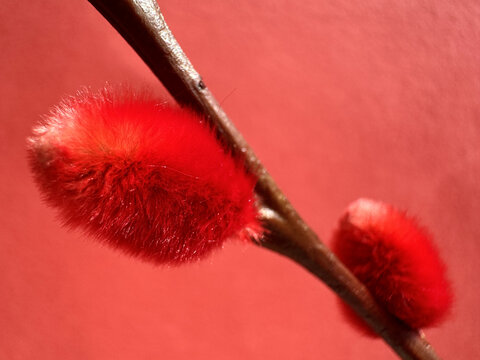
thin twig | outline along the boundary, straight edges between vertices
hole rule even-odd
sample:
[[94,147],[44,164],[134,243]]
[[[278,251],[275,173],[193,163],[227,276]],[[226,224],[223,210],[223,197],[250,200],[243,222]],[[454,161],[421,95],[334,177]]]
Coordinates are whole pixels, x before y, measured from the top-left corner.
[[166,24],[155,0],[88,0],[131,45],[173,96],[179,104],[192,108],[210,121],[227,147],[237,155],[244,158],[246,168],[258,178],[256,192],[261,202],[261,214],[264,225],[268,231],[259,245],[286,256],[304,267],[323,281],[356,311],[403,359],[420,360],[439,360],[430,344],[418,332],[409,328],[379,307],[364,285],[355,278],[304,222],[279,189],[241,135],[235,128],[208,89],[185,55]]

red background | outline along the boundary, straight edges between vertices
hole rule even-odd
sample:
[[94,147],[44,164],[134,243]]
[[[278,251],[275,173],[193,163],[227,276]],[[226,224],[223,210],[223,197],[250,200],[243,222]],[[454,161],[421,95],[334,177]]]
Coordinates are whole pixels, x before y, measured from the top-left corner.
[[[174,33],[208,85],[300,213],[326,242],[345,205],[362,195],[390,202],[419,216],[436,237],[438,246],[448,265],[457,298],[451,318],[442,327],[425,331],[429,339],[444,359],[476,359],[480,354],[480,316],[477,310],[480,298],[476,277],[479,273],[480,153],[480,3],[476,1],[305,1],[162,0],[160,4]],[[60,227],[54,212],[42,203],[26,166],[25,139],[35,121],[61,98],[87,84],[97,89],[106,82],[149,86],[160,94],[165,92],[134,52],[86,1],[45,1],[22,2],[6,0],[0,6],[0,196],[0,359],[395,359],[395,355],[381,342],[361,337],[342,321],[333,293],[304,270],[283,257],[253,246],[230,244],[204,262],[177,268],[157,268],[130,258]]]

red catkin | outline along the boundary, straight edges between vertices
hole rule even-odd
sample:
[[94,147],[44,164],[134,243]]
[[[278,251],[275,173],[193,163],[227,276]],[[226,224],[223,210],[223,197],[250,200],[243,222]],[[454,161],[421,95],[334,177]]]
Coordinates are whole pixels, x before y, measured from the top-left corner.
[[[418,328],[438,325],[449,311],[452,304],[452,296],[451,287],[445,275],[445,267],[431,241],[431,237],[426,230],[417,225],[416,221],[389,205],[368,199],[359,199],[351,204],[341,219],[338,227],[333,236],[332,246],[335,253],[357,278],[364,283],[381,306],[411,327]],[[343,304],[345,314],[354,326],[373,336],[373,333],[366,324]]]
[[74,97],[63,101],[34,129],[34,135],[27,140],[30,164],[34,177],[46,201],[58,210],[65,224],[75,228],[79,227],[100,240],[131,254],[156,263],[176,264],[201,258],[222,245],[225,240],[234,237],[246,238],[260,236],[253,190],[256,181],[244,171],[242,164],[225,151],[205,121],[190,111],[123,90],[119,93],[107,88],[95,94],[85,90]]

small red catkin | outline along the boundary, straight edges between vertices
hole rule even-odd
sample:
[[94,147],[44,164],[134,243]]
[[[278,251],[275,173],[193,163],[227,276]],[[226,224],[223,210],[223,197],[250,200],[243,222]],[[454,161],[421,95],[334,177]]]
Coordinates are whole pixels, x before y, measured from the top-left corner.
[[202,258],[214,249],[221,247],[225,240],[234,237],[247,238],[258,237],[260,229],[253,191],[255,179],[247,174],[242,164],[224,149],[204,120],[188,110],[156,101],[144,95],[135,95],[132,91],[105,89],[95,94],[86,90],[79,92],[77,96],[61,102],[33,131],[34,135],[28,139],[29,162],[35,179],[46,201],[58,210],[65,224],[74,228],[80,227],[89,234],[128,253],[158,264],[177,264]]
[[[351,204],[344,215],[340,220],[339,225],[333,236],[332,247],[339,258],[359,280],[363,282],[382,307],[411,327],[416,329],[438,325],[448,313],[452,304],[452,296],[451,287],[446,277],[445,267],[432,243],[430,235],[411,218],[387,204],[367,199],[359,199]],[[361,330],[368,335],[376,335],[349,307],[342,303],[344,312],[354,327]]]

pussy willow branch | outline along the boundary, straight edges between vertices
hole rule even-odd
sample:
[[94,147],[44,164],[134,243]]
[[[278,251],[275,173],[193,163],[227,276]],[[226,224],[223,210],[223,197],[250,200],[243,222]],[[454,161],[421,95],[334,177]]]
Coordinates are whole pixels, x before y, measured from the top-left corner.
[[258,244],[288,257],[304,267],[324,282],[355,310],[403,359],[420,360],[428,360],[439,359],[430,345],[418,332],[407,327],[380,308],[364,285],[357,280],[319,239],[300,217],[280,190],[243,138],[230,121],[189,61],[167,26],[155,0],[88,0],[112,25],[127,41],[141,57],[180,105],[192,108],[210,121],[217,131],[224,144],[236,155],[244,158],[246,168],[258,178],[256,191],[261,203],[261,214],[263,223],[268,232]]

